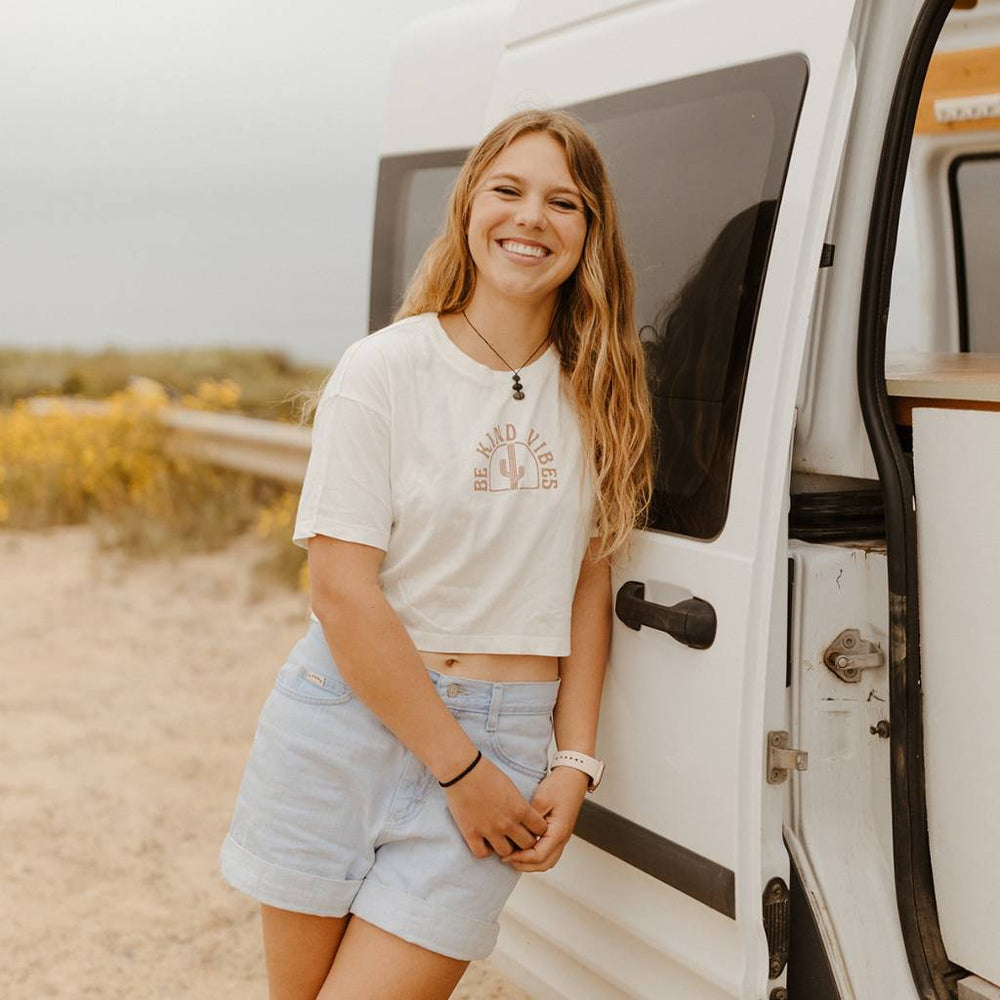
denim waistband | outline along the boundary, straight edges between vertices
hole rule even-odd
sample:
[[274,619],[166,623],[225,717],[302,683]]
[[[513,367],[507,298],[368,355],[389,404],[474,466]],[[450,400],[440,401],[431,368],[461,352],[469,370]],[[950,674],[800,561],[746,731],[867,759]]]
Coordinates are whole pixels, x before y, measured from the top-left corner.
[[487,713],[492,710],[507,714],[530,714],[551,712],[556,704],[561,678],[548,681],[495,681],[444,674],[431,668],[425,668],[441,699],[451,708],[472,710]]

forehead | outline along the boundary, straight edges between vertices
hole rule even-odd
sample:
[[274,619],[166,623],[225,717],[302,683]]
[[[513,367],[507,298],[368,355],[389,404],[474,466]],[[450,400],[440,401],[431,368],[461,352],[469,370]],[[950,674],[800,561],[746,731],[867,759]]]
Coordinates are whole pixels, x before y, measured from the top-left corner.
[[532,132],[521,135],[495,157],[486,169],[484,176],[489,177],[498,174],[507,173],[549,184],[576,189],[562,143],[545,132]]

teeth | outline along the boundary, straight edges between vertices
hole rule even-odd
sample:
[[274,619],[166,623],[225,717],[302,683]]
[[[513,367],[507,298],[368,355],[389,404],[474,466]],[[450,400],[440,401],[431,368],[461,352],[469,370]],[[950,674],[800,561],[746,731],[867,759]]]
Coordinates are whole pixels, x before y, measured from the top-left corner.
[[541,257],[547,255],[548,251],[544,248],[528,245],[514,241],[502,241],[500,245],[509,251],[530,256]]

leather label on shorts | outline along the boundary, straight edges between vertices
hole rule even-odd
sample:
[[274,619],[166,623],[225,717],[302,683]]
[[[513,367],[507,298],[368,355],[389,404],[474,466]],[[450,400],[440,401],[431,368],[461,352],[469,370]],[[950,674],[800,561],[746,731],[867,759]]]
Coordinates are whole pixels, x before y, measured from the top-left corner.
[[308,681],[321,687],[325,687],[325,678],[321,675],[311,672],[306,672],[304,676]]

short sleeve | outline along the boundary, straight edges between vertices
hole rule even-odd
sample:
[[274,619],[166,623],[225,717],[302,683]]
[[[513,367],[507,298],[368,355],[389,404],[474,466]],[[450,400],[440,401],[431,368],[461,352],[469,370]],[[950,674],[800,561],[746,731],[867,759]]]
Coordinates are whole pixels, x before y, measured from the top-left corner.
[[390,476],[390,423],[385,415],[366,403],[339,393],[324,393],[314,419],[310,455],[300,497],[293,535],[294,545],[308,549],[307,539],[318,534],[361,543],[387,551],[392,523]]

